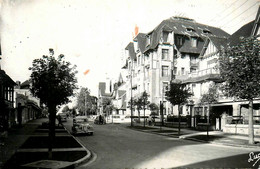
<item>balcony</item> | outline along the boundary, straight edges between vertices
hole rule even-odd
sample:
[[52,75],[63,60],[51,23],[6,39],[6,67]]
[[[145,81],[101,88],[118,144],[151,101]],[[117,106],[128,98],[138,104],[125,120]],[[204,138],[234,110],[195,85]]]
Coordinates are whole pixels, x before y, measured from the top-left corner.
[[219,70],[218,70],[214,68],[209,68],[207,69],[201,70],[196,72],[188,73],[190,74],[180,76],[176,76],[176,79],[182,81],[184,83],[193,83],[200,82],[205,80],[220,81],[221,81],[219,73]]
[[191,68],[194,67],[196,68],[199,67],[199,62],[197,61],[190,61],[190,66]]

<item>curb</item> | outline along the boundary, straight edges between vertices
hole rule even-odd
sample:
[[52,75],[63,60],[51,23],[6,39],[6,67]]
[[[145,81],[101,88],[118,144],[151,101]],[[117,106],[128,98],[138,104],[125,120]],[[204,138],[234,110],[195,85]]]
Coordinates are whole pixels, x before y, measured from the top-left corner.
[[226,143],[214,141],[208,141],[196,139],[195,138],[183,137],[181,135],[180,139],[189,140],[199,142],[212,144],[221,145],[234,147],[247,148],[260,148],[260,146],[258,145],[244,145],[238,144]]
[[247,148],[260,148],[260,145],[242,145],[229,143],[225,143],[213,141],[208,141],[192,138],[187,137],[183,136],[181,136],[177,137],[179,136],[174,137],[176,136],[172,136],[165,134],[158,133],[142,130],[138,129],[128,128],[130,129],[142,132],[153,134],[169,137],[180,139],[194,141],[202,143],[206,143],[219,145],[230,146],[234,147]]
[[83,148],[84,148],[87,153],[88,154],[84,157],[76,161],[72,162],[73,163],[69,166],[73,166],[74,168],[80,165],[81,164],[85,163],[89,161],[91,159],[92,155],[91,151],[89,150],[84,146],[83,145],[80,141],[69,132],[66,127],[64,127],[65,129],[69,134],[70,135],[75,139],[73,140],[76,140],[82,147]]

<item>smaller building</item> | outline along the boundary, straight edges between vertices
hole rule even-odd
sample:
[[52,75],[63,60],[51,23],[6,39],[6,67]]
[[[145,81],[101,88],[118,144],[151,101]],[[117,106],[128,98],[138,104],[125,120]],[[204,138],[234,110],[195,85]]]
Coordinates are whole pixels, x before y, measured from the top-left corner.
[[14,87],[16,84],[5,72],[5,71],[0,69],[0,130],[5,131],[13,125],[14,125],[14,108],[13,104],[14,100]]
[[105,110],[104,102],[108,101],[109,99],[112,103],[112,98],[111,85],[110,87],[111,83],[109,82],[101,82],[99,83],[98,100],[97,105],[98,111],[97,115],[107,115],[106,111]]
[[15,96],[14,105],[15,109],[16,107],[15,114],[15,122],[20,125],[25,123],[31,120],[38,118],[42,116],[42,110],[40,106],[40,99],[34,97],[30,91],[30,86],[31,84],[29,80],[27,80],[21,84],[18,80],[17,85],[14,90],[14,98]]

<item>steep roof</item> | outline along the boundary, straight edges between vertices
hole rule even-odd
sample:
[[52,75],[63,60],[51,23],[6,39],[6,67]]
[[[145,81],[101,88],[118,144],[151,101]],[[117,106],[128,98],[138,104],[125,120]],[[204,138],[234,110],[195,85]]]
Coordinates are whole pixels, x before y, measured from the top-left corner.
[[[224,31],[222,29],[202,24],[198,23],[191,19],[175,17],[170,18],[162,21],[154,30],[149,33],[148,33],[151,37],[151,43],[149,49],[155,49],[159,43],[161,32],[165,28],[171,28],[175,34],[183,35],[187,37],[199,37],[200,40],[203,41],[205,37],[209,36],[218,37],[229,37],[230,35]],[[196,49],[192,48],[188,43],[187,46],[183,46],[183,48],[179,50],[183,51],[181,52],[199,53],[201,51],[199,50],[203,45],[196,47],[199,48],[199,49]],[[194,30],[192,31],[188,31],[188,29]]]
[[260,4],[258,10],[255,20],[255,21],[251,34],[252,36],[256,36],[258,31],[259,28],[260,30]]
[[203,56],[208,46],[210,41],[211,41],[218,50],[221,50],[222,48],[226,48],[228,40],[227,38],[217,37],[208,37],[205,41],[203,48],[201,51],[200,55]]
[[240,39],[240,37],[244,37],[246,38],[250,36],[253,28],[254,24],[255,21],[252,21],[248,23],[243,26],[231,35],[231,36],[228,41],[229,45],[232,46],[237,45],[239,43]]
[[134,41],[137,41],[138,42],[138,46],[141,52],[143,53],[145,50],[146,49],[147,35],[143,33],[139,33],[134,39]]
[[127,92],[125,90],[118,90],[118,97],[120,98]]
[[30,86],[30,82],[31,81],[27,80],[25,81],[20,85],[21,87],[21,89],[28,89]]
[[223,46],[225,48],[227,46],[228,38],[218,37],[209,37],[209,38],[218,50],[220,50]]
[[0,70],[0,84],[4,84],[3,85],[11,87],[11,86],[15,86],[16,84],[5,72],[4,70]]
[[130,42],[125,49],[129,51],[129,54],[132,60],[136,60],[136,55],[133,42]]

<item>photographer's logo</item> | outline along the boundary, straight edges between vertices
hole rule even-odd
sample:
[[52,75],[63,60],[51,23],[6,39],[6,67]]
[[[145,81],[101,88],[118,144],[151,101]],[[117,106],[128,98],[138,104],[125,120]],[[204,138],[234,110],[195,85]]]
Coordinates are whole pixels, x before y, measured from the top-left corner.
[[260,153],[256,154],[254,152],[250,152],[249,155],[249,159],[248,160],[249,164],[251,162],[253,162],[253,166],[255,166],[260,159]]

